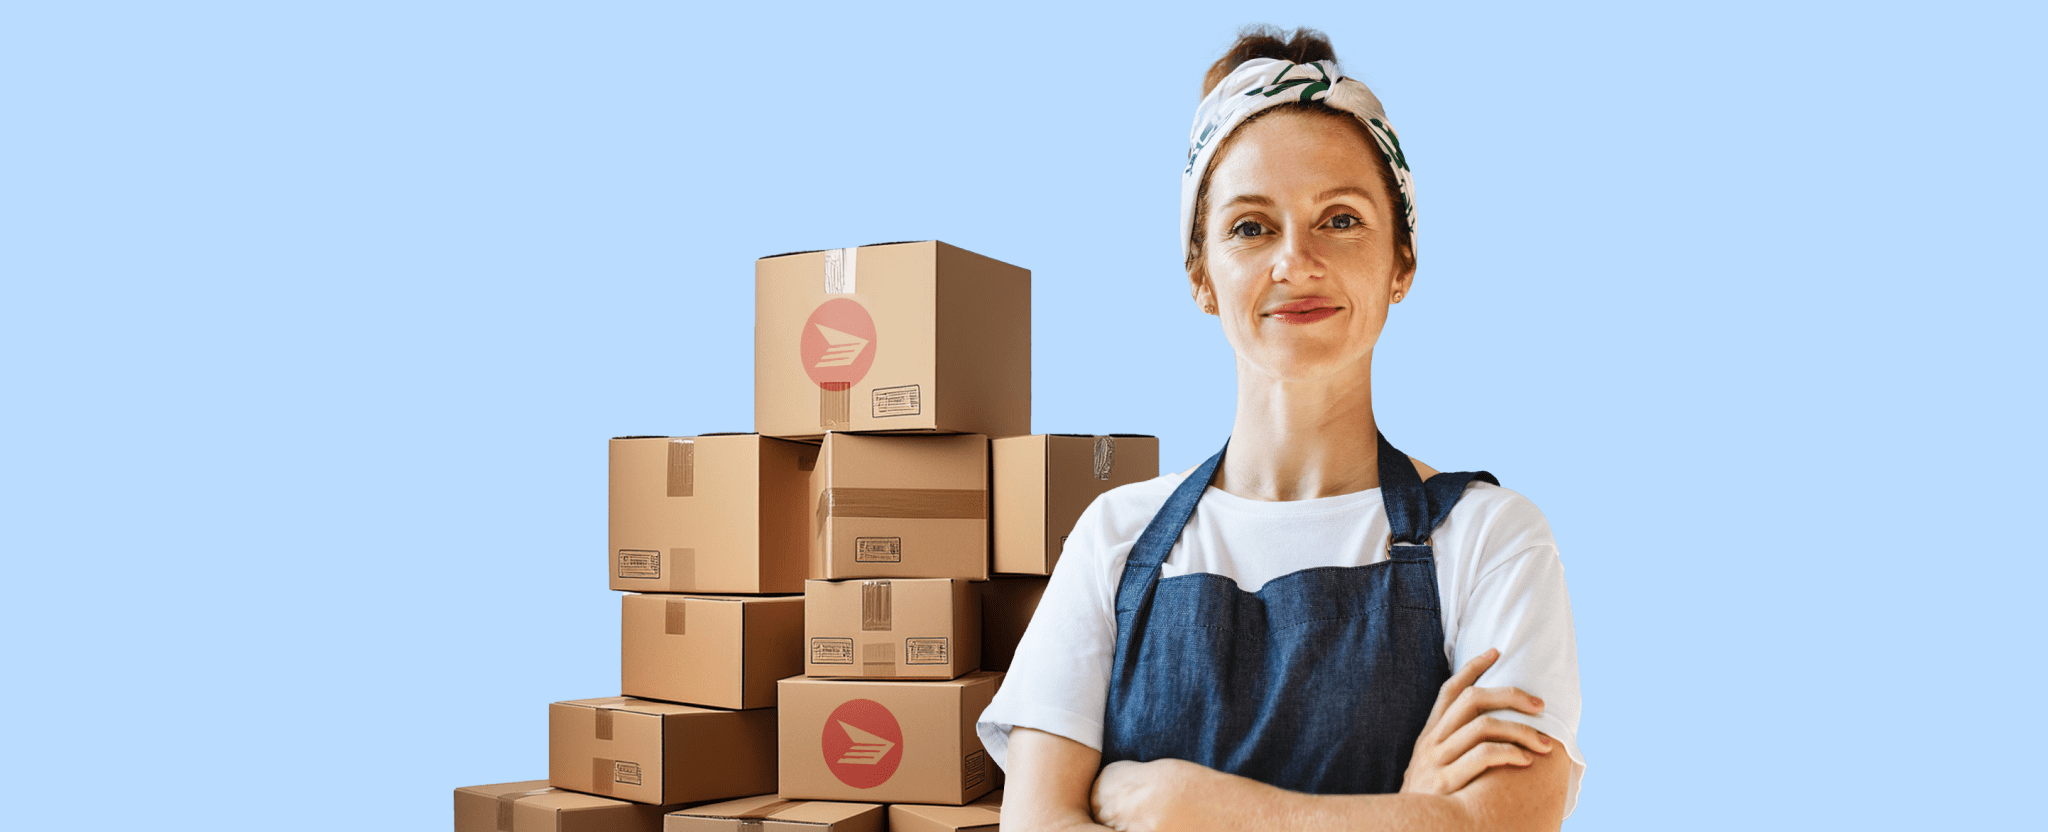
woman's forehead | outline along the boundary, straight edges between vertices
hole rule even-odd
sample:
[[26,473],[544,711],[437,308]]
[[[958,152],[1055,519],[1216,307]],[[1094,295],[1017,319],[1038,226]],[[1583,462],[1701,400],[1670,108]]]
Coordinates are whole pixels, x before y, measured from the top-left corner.
[[1360,126],[1348,119],[1304,114],[1276,113],[1240,128],[1212,170],[1208,196],[1219,206],[1237,202],[1318,202],[1346,193],[1368,199],[1376,205],[1385,204],[1385,184],[1380,175],[1378,154]]

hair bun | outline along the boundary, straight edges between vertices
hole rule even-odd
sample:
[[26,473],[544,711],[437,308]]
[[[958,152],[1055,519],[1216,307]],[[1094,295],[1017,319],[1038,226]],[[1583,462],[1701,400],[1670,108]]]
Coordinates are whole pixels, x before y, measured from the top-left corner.
[[1261,58],[1281,60],[1302,64],[1326,60],[1334,63],[1337,59],[1329,39],[1320,30],[1304,27],[1298,28],[1291,34],[1269,25],[1259,24],[1245,27],[1227,52],[1210,67],[1205,75],[1202,92],[1204,98],[1234,69],[1246,61]]

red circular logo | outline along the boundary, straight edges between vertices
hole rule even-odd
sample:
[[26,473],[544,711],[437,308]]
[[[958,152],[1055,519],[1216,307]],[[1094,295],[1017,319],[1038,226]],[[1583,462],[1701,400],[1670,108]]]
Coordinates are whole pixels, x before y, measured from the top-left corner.
[[844,703],[834,710],[823,726],[821,742],[824,760],[835,776],[843,783],[859,789],[873,788],[887,782],[899,767],[902,755],[902,732],[895,717],[882,704],[866,699],[854,699]]
[[809,377],[821,387],[830,390],[845,390],[861,380],[872,365],[876,349],[876,329],[868,310],[850,298],[838,297],[827,300],[813,311],[804,325],[800,342],[800,356]]

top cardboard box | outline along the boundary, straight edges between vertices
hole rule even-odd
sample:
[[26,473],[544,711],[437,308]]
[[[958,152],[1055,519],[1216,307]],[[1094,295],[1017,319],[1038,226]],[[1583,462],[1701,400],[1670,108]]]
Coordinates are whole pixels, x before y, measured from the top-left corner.
[[817,438],[827,431],[875,432],[894,431],[978,433],[993,436],[1030,434],[1030,271],[940,242],[924,241],[786,254],[757,260],[755,339],[755,432],[783,438]]

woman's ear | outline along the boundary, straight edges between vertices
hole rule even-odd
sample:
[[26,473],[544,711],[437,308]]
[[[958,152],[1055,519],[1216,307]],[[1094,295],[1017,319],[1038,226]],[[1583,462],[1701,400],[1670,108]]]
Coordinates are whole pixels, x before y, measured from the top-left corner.
[[1200,269],[1189,271],[1189,278],[1191,285],[1191,295],[1204,314],[1218,315],[1218,308],[1214,293],[1205,275]]
[[1400,266],[1392,281],[1390,297],[1396,302],[1405,297],[1412,292],[1416,270],[1415,259],[1411,249],[1404,248]]

